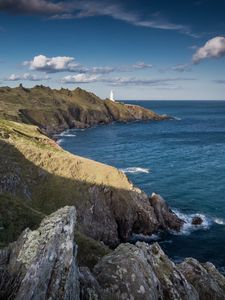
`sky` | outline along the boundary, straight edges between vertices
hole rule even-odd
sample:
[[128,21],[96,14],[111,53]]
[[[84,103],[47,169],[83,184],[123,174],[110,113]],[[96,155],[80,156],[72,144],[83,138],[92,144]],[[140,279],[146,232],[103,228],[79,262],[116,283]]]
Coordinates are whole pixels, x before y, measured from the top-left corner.
[[42,0],[0,0],[0,86],[16,87],[21,83],[26,87],[42,84],[57,89],[62,87],[74,90],[78,86],[94,93],[103,98],[109,97],[110,90],[114,91],[115,99],[123,100],[225,100],[225,1],[221,0],[125,0],[86,0],[70,0],[64,1]]

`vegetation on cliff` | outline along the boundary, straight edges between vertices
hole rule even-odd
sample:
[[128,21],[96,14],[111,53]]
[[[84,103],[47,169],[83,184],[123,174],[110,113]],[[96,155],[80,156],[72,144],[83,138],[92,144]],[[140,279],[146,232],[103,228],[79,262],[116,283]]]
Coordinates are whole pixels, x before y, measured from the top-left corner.
[[167,118],[164,116],[160,116],[153,112],[139,106],[127,105],[117,102],[113,102],[109,100],[102,100],[94,94],[78,88],[73,91],[66,89],[57,90],[42,86],[36,86],[30,89],[24,88],[21,84],[18,88],[0,87],[0,118],[36,125],[49,134],[60,132],[66,129],[75,127],[82,128],[91,126],[97,124],[106,124],[115,121],[124,122],[138,120],[161,120]]
[[[51,213],[61,207],[68,205],[73,205],[77,208],[78,230],[82,233],[94,239],[99,240],[110,246],[114,246],[123,241],[127,241],[133,233],[151,234],[161,229],[171,229],[178,230],[182,225],[182,221],[166,207],[160,199],[156,200],[157,204],[142,191],[132,185],[124,173],[113,167],[74,155],[65,151],[55,142],[43,134],[38,127],[5,120],[0,120],[0,194],[5,197],[3,202],[5,214],[1,214],[3,238],[7,242],[12,241],[25,226],[34,226],[28,219],[22,218],[17,231],[10,232],[13,225],[13,220],[7,217],[15,207],[20,205],[25,206],[37,217],[32,219],[38,221],[42,215]],[[169,221],[165,224],[158,212],[163,207],[164,215]],[[8,205],[7,198],[11,201],[14,205]]]

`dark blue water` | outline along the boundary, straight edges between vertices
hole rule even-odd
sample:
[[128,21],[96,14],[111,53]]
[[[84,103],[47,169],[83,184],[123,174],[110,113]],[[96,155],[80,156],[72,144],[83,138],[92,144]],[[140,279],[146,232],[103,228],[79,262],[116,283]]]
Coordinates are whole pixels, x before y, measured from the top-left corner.
[[225,267],[225,101],[138,101],[134,103],[154,110],[159,113],[168,114],[176,117],[179,119],[157,122],[137,122],[126,124],[115,124],[83,130],[73,130],[64,134],[61,138],[61,146],[73,153],[112,165],[124,170],[133,182],[149,194],[153,192],[161,194],[168,202],[172,208],[177,210],[188,222],[192,215],[201,214],[204,219],[203,226],[195,228],[188,223],[180,235],[166,234],[158,237],[160,244],[170,257],[178,261],[184,257],[191,256],[203,261],[211,261],[219,267]]

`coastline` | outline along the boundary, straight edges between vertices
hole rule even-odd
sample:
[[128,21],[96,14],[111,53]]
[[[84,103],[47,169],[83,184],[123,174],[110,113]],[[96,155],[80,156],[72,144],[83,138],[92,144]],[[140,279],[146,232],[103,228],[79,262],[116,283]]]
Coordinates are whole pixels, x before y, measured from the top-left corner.
[[[169,299],[173,299],[174,292],[182,299],[200,299],[204,299],[202,288],[197,285],[202,281],[205,285],[210,279],[216,287],[217,295],[223,295],[223,287],[225,279],[212,265],[203,264],[193,259],[187,259],[181,264],[175,264],[166,256],[157,243],[150,245],[138,242],[134,246],[128,243],[133,234],[142,234],[146,236],[162,231],[166,232],[172,230],[179,232],[184,222],[176,214],[172,212],[165,200],[159,195],[154,194],[149,196],[133,185],[124,173],[113,167],[88,159],[74,155],[64,150],[53,140],[47,137],[38,126],[6,120],[0,120],[0,138],[1,162],[0,175],[2,179],[0,183],[0,191],[1,204],[4,211],[3,228],[0,232],[1,236],[9,246],[0,252],[0,259],[4,259],[3,270],[7,272],[10,281],[14,273],[19,273],[18,266],[24,270],[23,276],[29,279],[35,262],[39,272],[38,279],[33,280],[43,282],[46,273],[41,262],[49,259],[48,253],[55,249],[56,260],[60,262],[60,270],[52,268],[52,264],[47,264],[47,271],[55,277],[60,276],[61,270],[66,270],[65,277],[73,273],[72,280],[69,285],[64,286],[62,281],[62,289],[66,291],[73,287],[76,291],[76,295],[80,294],[79,285],[84,296],[88,295],[88,286],[101,299],[114,295],[119,299],[125,283],[126,295],[138,299],[140,292],[148,298],[149,294],[145,291],[154,291],[157,298],[165,294],[169,295]],[[24,281],[18,283],[18,290],[23,291],[34,284]],[[153,274],[158,286],[153,282],[138,276],[144,273]],[[135,281],[127,274],[137,276],[137,283],[139,287],[126,288]],[[73,263],[71,267],[65,267],[66,261],[62,260],[63,255],[70,257],[69,261]],[[30,258],[26,255],[33,247],[37,247],[35,255]],[[108,260],[113,268],[130,271],[115,273],[108,264]],[[212,298],[216,290],[209,286],[207,292]],[[76,270],[76,288],[72,284],[75,274],[69,270]],[[44,235],[49,232],[46,237],[48,244],[44,243],[41,231]],[[12,265],[13,261],[20,262],[22,257],[22,265]],[[138,266],[133,269],[133,258],[138,262]],[[10,255],[14,260],[5,260],[5,255]],[[15,218],[20,220],[20,226],[14,222]],[[26,227],[30,227],[33,231],[26,230],[22,231]],[[55,226],[58,221],[61,227]],[[52,294],[57,291],[53,287]],[[11,244],[17,237],[18,241]],[[7,280],[2,286],[8,285]],[[141,285],[146,288],[139,290]],[[11,252],[15,246],[16,252]],[[186,272],[190,267],[191,273]],[[197,273],[201,268],[202,274]],[[51,239],[52,235],[57,238]],[[64,249],[63,254],[60,249]]]

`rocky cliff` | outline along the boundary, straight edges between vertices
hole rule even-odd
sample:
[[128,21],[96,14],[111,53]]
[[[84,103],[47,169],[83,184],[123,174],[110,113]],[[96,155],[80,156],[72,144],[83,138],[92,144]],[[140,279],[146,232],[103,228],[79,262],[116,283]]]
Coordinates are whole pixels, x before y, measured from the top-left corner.
[[225,285],[224,278],[211,263],[202,264],[190,258],[177,265],[170,261],[158,244],[150,245],[138,242],[134,245],[127,243],[134,234],[150,235],[161,230],[174,230],[179,231],[184,223],[170,209],[164,199],[155,193],[150,197],[132,184],[124,174],[115,168],[68,153],[44,133],[50,134],[72,127],[83,127],[115,121],[125,121],[155,119],[159,120],[164,118],[137,106],[114,103],[108,100],[103,101],[94,95],[79,89],[72,91],[63,89],[59,91],[39,86],[29,89],[21,87],[13,89],[0,88],[0,248],[13,241],[18,240],[0,251],[0,299],[116,299],[224,299]]
[[[66,205],[75,205],[77,210],[78,230],[82,233],[94,239],[99,240],[112,247],[121,242],[128,241],[133,233],[151,234],[160,230],[179,230],[183,223],[165,204],[163,200],[155,195],[151,198],[139,189],[133,186],[124,173],[113,167],[109,166],[68,153],[61,148],[52,140],[41,133],[39,127],[1,120],[0,125],[0,196],[2,200],[1,207],[4,212],[1,216],[1,226],[0,235],[1,241],[6,243],[15,239],[25,226],[35,227],[44,215],[52,212]],[[18,219],[15,227],[15,217]],[[32,217],[27,218],[27,214]]]
[[0,251],[0,299],[37,299],[94,300],[105,300],[109,299],[118,300],[138,299],[155,300],[163,299],[172,300],[198,300],[225,299],[225,279],[211,263],[201,264],[196,260],[188,259],[179,265],[174,264],[164,253],[157,243],[150,245],[138,242],[134,246],[128,243],[119,245],[115,250],[102,257],[92,270],[85,266],[80,267],[77,257],[77,252],[82,251],[77,244],[75,235],[76,211],[74,207],[64,207],[43,220],[39,228],[33,231],[26,229],[20,236],[18,240],[5,249]]
[[98,124],[106,124],[114,121],[125,122],[139,120],[162,120],[169,117],[158,115],[151,111],[138,106],[125,104],[108,100],[103,100],[93,94],[79,88],[72,91],[66,89],[56,90],[41,86],[36,86],[30,89],[20,86],[16,88],[0,87],[0,118],[37,125],[49,135],[60,132],[66,129],[75,127],[82,128]]

